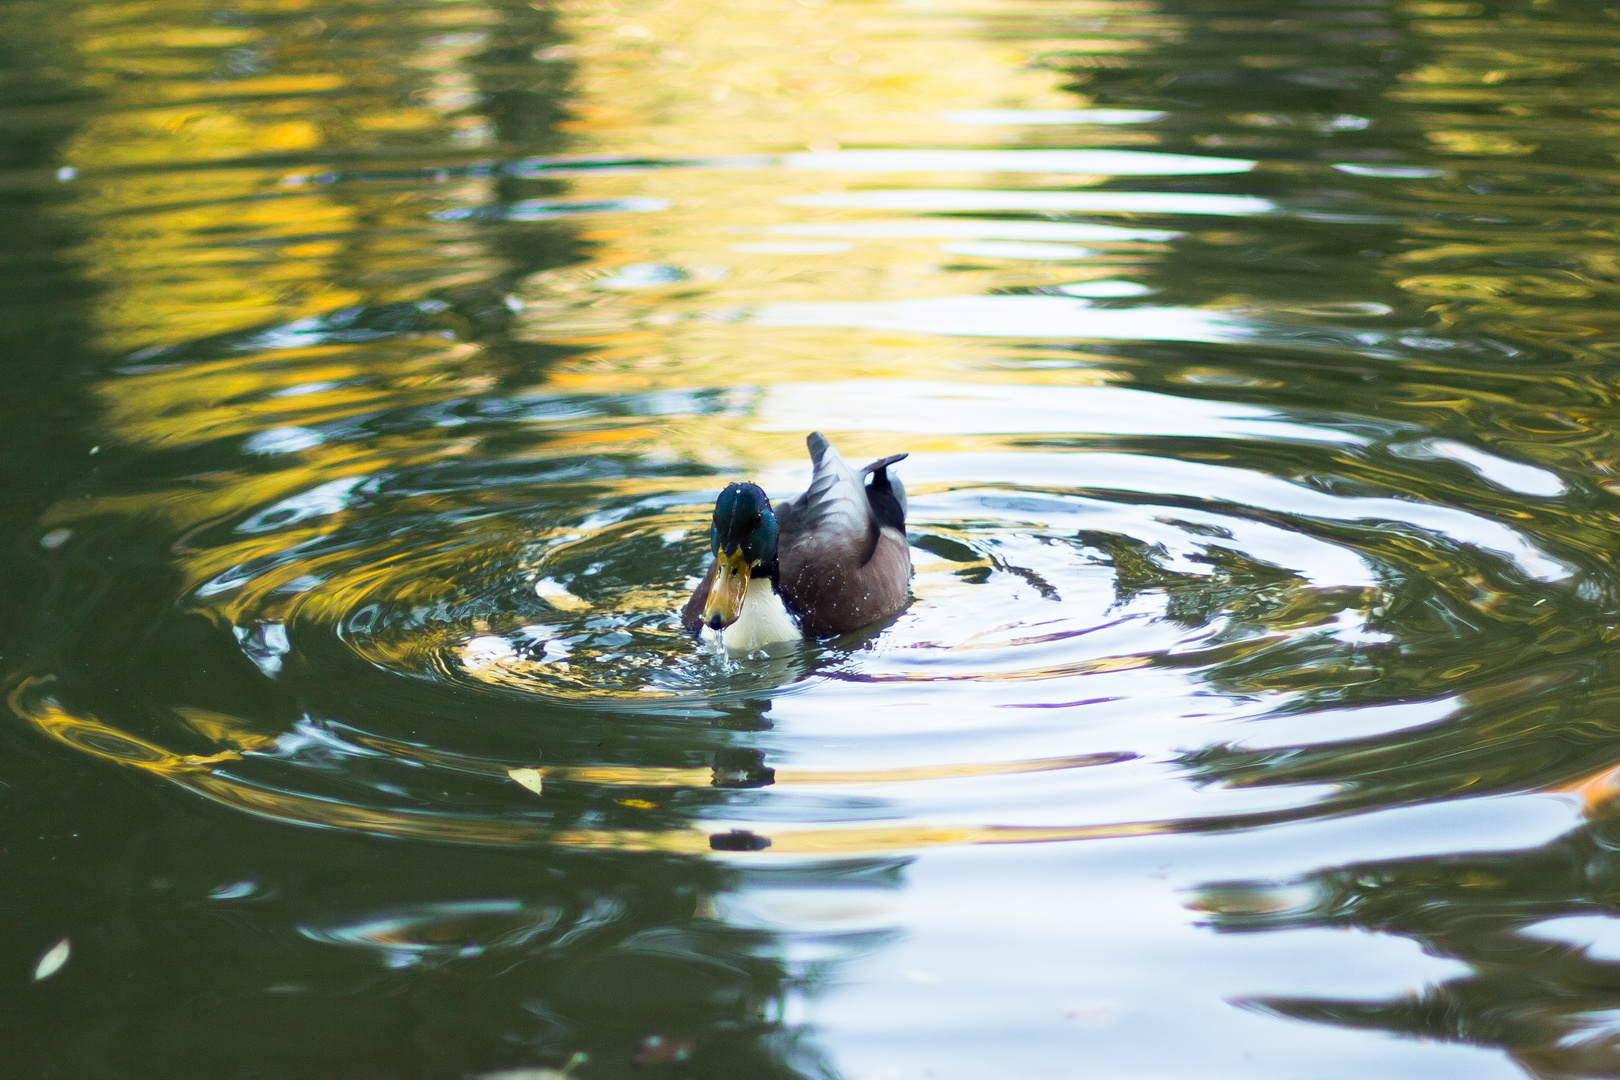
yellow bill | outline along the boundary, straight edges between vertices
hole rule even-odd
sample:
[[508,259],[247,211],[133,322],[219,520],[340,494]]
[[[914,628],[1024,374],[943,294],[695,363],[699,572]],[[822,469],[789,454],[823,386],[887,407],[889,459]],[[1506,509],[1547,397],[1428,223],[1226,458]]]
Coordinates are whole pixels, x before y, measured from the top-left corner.
[[714,630],[732,625],[740,615],[751,574],[750,568],[740,548],[730,553],[718,555],[715,579],[711,585],[703,615],[703,622]]

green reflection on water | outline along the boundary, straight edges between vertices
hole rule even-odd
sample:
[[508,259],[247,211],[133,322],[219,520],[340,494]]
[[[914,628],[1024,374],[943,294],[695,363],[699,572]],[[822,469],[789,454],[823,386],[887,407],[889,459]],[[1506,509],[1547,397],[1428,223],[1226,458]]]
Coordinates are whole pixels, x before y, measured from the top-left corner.
[[[575,1062],[569,1075],[863,1075],[876,1069],[858,1024],[807,1020],[915,934],[937,941],[949,893],[908,884],[908,861],[937,848],[1101,840],[1142,853],[1167,835],[1228,836],[1355,813],[1373,838],[1398,810],[1478,797],[1565,793],[1570,831],[1501,855],[1486,828],[1430,857],[1366,859],[1326,848],[1310,874],[1205,873],[1198,902],[1215,930],[1267,932],[1341,925],[1412,939],[1473,972],[1399,999],[1248,993],[1270,1049],[1309,1044],[1309,1021],[1496,1049],[1534,1076],[1613,1074],[1613,964],[1524,931],[1551,918],[1610,913],[1604,882],[1614,749],[1615,496],[1615,21],[1609,11],[1563,3],[1231,4],[981,0],[959,4],[275,3],[162,3],[11,5],[0,16],[0,222],[6,230],[0,340],[8,365],[3,658],[16,722],[5,731],[7,1021],[18,1075],[457,1077]],[[851,459],[908,449],[917,601],[894,624],[771,662],[725,662],[682,637],[673,614],[703,566],[706,501],[737,474],[795,491],[808,428],[826,428]],[[1000,1070],[1034,1076],[1040,1053],[1129,1071],[1162,1052],[1189,1074],[1240,1045],[1125,1035],[1076,1050],[1055,989],[1014,1029],[970,989],[916,1022],[922,989],[894,1002],[888,1052],[925,1068],[986,1069],[942,1047],[967,1030]],[[1216,979],[1145,951],[1142,966],[1184,994],[1212,996]],[[1031,987],[1068,985],[1044,956],[1015,955]],[[65,936],[70,962],[34,985],[35,961]],[[933,959],[973,955],[961,931]],[[1245,971],[1260,986],[1297,960]]]

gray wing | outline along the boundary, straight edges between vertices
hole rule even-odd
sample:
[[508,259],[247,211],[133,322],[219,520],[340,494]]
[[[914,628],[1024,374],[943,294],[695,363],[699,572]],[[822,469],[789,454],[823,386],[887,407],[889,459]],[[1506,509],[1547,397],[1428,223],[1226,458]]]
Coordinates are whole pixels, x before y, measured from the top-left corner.
[[901,521],[898,529],[875,513],[860,474],[853,470],[820,433],[812,433],[806,441],[814,466],[812,481],[804,495],[774,507],[780,527],[779,558],[781,591],[799,613],[804,630],[813,634],[841,633],[892,616],[906,604],[911,563]]
[[875,536],[875,526],[861,478],[818,431],[807,436],[807,445],[813,464],[812,480],[806,491],[793,501],[779,504],[774,508],[782,533],[778,549],[813,540],[818,544],[863,545],[869,550]]

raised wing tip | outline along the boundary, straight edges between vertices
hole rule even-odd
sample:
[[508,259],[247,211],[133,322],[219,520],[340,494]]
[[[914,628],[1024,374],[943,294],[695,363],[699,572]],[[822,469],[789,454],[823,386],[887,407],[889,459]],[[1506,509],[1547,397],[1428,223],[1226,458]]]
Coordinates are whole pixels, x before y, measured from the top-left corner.
[[909,456],[908,451],[883,458],[868,464],[861,469],[862,475],[870,474],[905,459]]
[[806,442],[812,462],[818,465],[830,445],[827,439],[819,432],[812,432],[806,437]]

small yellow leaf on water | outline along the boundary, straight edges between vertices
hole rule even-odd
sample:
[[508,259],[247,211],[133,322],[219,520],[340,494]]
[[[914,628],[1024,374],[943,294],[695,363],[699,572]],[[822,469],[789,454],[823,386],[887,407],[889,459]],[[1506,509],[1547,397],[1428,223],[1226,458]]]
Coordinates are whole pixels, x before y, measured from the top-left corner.
[[33,978],[36,982],[46,979],[53,975],[63,967],[69,959],[71,948],[69,939],[64,938],[55,945],[42,956],[38,962],[34,971]]
[[575,595],[564,585],[549,578],[543,578],[536,581],[535,586],[536,595],[561,611],[572,612],[587,610],[592,606],[589,602]]
[[628,798],[616,800],[617,803],[630,808],[648,810],[657,808],[657,804],[647,800]]
[[543,794],[542,774],[538,769],[530,768],[515,768],[507,770],[510,778],[538,795]]

